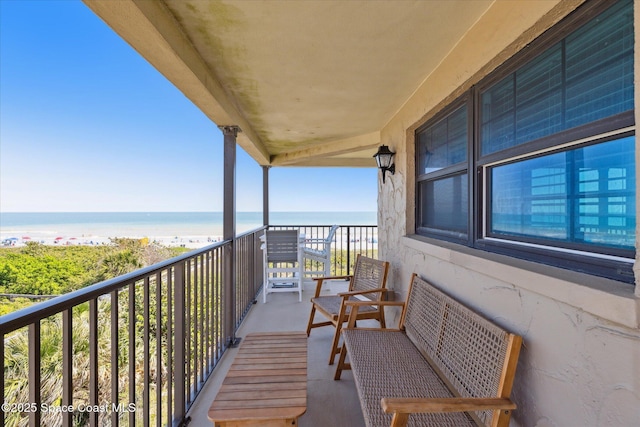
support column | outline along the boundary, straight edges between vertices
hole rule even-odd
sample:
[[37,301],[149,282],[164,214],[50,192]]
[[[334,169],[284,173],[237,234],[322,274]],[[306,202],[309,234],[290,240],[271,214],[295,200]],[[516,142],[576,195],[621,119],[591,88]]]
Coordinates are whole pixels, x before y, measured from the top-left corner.
[[236,231],[235,215],[236,211],[236,139],[239,128],[235,126],[219,126],[224,136],[224,162],[223,183],[224,187],[223,202],[223,241],[231,240],[231,244],[225,246],[224,255],[223,280],[225,315],[224,321],[225,333],[228,347],[236,347],[241,340],[235,336],[236,320],[236,263],[235,259],[236,245],[235,241]]
[[269,225],[269,172],[270,166],[262,166],[263,172],[263,225]]

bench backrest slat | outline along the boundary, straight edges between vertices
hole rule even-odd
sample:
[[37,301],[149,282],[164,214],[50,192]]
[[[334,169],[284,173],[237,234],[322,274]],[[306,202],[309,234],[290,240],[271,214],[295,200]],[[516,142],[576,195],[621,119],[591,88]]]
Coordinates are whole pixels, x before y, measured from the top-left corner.
[[[515,370],[515,362],[509,362],[513,356],[517,360],[520,344],[520,337],[511,334],[447,295],[414,274],[402,321],[406,334],[445,381],[453,393],[461,397],[509,397]],[[484,411],[471,414],[481,425],[491,426],[497,424],[498,411]]]

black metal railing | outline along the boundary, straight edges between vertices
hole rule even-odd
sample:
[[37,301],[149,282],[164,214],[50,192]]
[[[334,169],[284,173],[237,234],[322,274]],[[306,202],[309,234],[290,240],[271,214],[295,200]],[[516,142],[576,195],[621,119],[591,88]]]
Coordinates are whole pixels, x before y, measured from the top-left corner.
[[[184,424],[186,414],[205,384],[260,291],[262,284],[262,257],[259,241],[265,226],[230,239],[119,277],[84,288],[0,317],[0,362],[4,374],[0,384],[0,396],[4,397],[0,425],[83,425],[171,426]],[[357,252],[375,257],[377,253],[376,226],[341,226],[333,242],[332,273],[348,275]],[[298,228],[308,236],[324,237],[331,226],[279,226],[273,228]],[[235,286],[224,283],[226,258],[233,253]]]
[[246,233],[237,237],[235,242],[236,264],[236,289],[235,298],[236,306],[234,327],[237,329],[250,308],[256,301],[256,296],[260,292],[262,284],[263,266],[263,261],[260,237],[263,233],[266,227]]

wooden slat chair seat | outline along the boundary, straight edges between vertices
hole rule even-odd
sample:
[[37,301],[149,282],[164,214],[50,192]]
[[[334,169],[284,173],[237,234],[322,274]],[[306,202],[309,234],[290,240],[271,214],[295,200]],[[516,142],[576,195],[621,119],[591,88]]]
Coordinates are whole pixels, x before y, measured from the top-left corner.
[[[355,263],[353,276],[342,276],[324,277],[313,279],[317,281],[315,296],[311,299],[312,307],[307,328],[307,337],[313,328],[333,325],[335,329],[329,360],[329,364],[333,364],[336,355],[340,353],[340,333],[343,324],[349,317],[349,307],[345,305],[345,301],[355,301],[364,300],[376,302],[382,301],[386,290],[386,282],[389,266],[388,262],[370,258],[362,255],[358,255]],[[326,280],[350,279],[349,291],[334,295],[321,295],[323,285]],[[372,305],[359,312],[357,320],[372,319],[376,320],[380,323],[381,327],[385,327],[384,309],[380,306]],[[317,322],[313,321],[317,312],[322,315],[328,320]]]
[[509,426],[510,411],[516,406],[509,399],[522,340],[520,336],[510,333],[476,313],[417,276],[413,275],[406,304],[384,301],[378,306],[403,306],[399,329],[358,329],[355,325],[359,310],[370,303],[361,301],[345,303],[353,309],[347,325],[342,331],[344,343],[334,378],[339,380],[343,369],[352,369],[367,427],[394,426]]

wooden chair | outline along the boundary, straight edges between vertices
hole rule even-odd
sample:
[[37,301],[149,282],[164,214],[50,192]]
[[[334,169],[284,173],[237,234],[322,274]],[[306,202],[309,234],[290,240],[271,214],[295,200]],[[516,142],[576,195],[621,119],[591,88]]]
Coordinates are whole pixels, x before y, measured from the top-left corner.
[[280,292],[288,292],[297,291],[299,294],[299,301],[302,301],[302,279],[303,267],[302,256],[299,243],[299,230],[267,230],[264,237],[263,252],[264,259],[263,265],[264,271],[263,294],[263,300],[266,304],[267,293]]
[[[331,245],[333,242],[336,231],[339,227],[338,225],[333,225],[330,230],[326,238],[315,238],[305,239],[303,248],[302,248],[305,265],[304,276],[305,282],[312,282],[315,277],[328,277],[331,273]],[[322,264],[322,270],[310,268],[318,264]]]
[[[389,262],[377,260],[360,255],[358,255],[354,268],[353,276],[338,276],[315,278],[317,282],[315,296],[311,299],[312,307],[307,328],[308,337],[312,328],[332,325],[336,328],[332,344],[329,362],[332,366],[336,355],[340,353],[341,349],[339,345],[340,335],[343,323],[348,320],[350,309],[345,305],[345,301],[362,299],[374,301],[381,301],[386,291],[386,282],[389,266]],[[349,291],[340,294],[320,296],[324,282],[332,279],[350,279]],[[370,306],[358,313],[357,320],[370,319],[378,320],[381,326],[386,327],[384,315],[384,308],[380,306]],[[314,318],[317,311],[329,320],[315,323]]]

